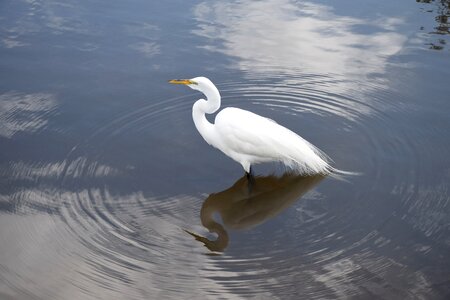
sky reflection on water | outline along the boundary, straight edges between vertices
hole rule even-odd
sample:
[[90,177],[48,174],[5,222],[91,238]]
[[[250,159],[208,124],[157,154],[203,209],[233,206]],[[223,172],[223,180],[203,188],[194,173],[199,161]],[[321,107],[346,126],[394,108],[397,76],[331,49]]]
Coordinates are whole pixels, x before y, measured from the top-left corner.
[[[285,0],[217,2],[193,1],[100,3],[91,1],[13,0],[0,2],[0,194],[0,299],[146,299],[153,298],[240,299],[252,297],[274,299],[422,298],[447,299],[450,294],[449,285],[450,210],[449,107],[449,67],[448,34],[434,34],[447,28],[445,1],[378,1],[302,2]],[[224,106],[237,106],[267,116],[294,130],[329,154],[338,168],[363,173],[340,181],[330,177],[307,185],[293,184],[276,196],[265,189],[283,182],[268,174],[284,174],[277,166],[265,165],[255,168],[264,184],[253,199],[248,199],[241,167],[204,143],[191,122],[191,105],[202,95],[179,90],[167,84],[169,78],[209,76],[220,88]],[[211,219],[226,231],[227,241],[212,254],[204,245],[217,238],[208,232]]]

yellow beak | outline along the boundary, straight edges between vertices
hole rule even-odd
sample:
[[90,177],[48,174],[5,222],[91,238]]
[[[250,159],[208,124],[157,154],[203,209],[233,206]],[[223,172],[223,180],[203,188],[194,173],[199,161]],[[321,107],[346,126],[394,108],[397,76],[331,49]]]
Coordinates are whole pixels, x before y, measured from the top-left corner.
[[197,83],[191,80],[187,79],[173,79],[175,80],[170,80],[169,83],[174,84],[185,84],[183,85],[197,84]]

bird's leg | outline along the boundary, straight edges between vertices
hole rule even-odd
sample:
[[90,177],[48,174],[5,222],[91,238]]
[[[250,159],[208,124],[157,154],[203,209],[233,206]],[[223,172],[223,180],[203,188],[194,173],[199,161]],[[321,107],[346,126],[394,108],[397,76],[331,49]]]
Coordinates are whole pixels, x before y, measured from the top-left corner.
[[252,168],[250,165],[249,172],[246,172],[246,174],[248,182],[248,190],[249,194],[251,194],[253,186],[255,182],[255,181]]
[[253,177],[253,170],[251,166],[249,168],[249,172],[245,171],[247,172],[245,172],[248,180],[250,181]]

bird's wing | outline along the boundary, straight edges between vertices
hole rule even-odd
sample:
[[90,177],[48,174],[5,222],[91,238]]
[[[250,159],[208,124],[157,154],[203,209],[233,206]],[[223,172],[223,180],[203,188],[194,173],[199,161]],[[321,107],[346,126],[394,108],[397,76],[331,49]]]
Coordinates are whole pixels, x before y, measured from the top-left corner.
[[219,149],[239,162],[245,161],[251,163],[255,163],[271,161],[281,161],[287,166],[306,174],[313,173],[315,174],[328,172],[330,167],[328,163],[328,157],[313,145],[295,133],[271,120],[248,111],[235,108],[226,108],[217,115],[215,125],[217,139],[220,144]]
[[270,158],[277,159],[282,157],[286,152],[285,148],[289,148],[291,143],[302,141],[309,144],[295,133],[271,120],[248,111],[236,108],[226,108],[217,115],[215,122],[215,126],[219,134],[223,144],[230,150],[238,153],[261,157],[262,158]]

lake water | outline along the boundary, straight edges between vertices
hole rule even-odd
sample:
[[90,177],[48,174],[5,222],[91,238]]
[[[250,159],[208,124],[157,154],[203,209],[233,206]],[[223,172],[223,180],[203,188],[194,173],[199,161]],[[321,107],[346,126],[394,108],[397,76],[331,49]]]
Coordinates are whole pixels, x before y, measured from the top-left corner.
[[[101,1],[3,0],[0,4],[0,299],[433,299],[450,299],[450,90],[449,1],[305,1],[283,0],[253,1]],[[187,88],[168,84],[168,79],[206,76],[216,83],[223,97],[223,106],[237,106],[271,118],[301,135],[330,156],[336,168],[361,174],[342,178],[286,175],[279,165],[268,164],[255,166],[255,184],[250,192],[241,166],[206,144],[196,130],[191,119],[191,106],[202,95]]]

